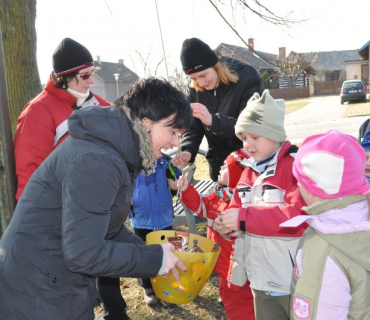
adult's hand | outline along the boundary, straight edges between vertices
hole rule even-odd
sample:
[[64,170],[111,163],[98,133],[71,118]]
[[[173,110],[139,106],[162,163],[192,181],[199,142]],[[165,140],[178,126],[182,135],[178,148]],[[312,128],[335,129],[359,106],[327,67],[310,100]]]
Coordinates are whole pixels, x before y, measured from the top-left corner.
[[174,157],[172,158],[171,163],[173,165],[177,167],[184,165],[188,163],[190,163],[189,162],[191,158],[191,153],[187,151],[178,151]]
[[176,248],[170,243],[166,243],[161,245],[166,256],[166,262],[164,276],[166,276],[171,272],[177,282],[180,282],[180,277],[177,268],[178,268],[184,272],[188,271],[187,270],[186,266],[175,256],[172,251]]
[[200,103],[192,103],[190,104],[193,112],[193,116],[199,119],[203,124],[207,126],[211,126],[212,124],[212,116],[209,112],[206,106]]
[[229,233],[233,231],[238,230],[239,209],[235,208],[231,209],[228,209],[223,212],[220,216],[216,218],[215,222],[217,226],[217,230],[222,233],[225,234]]

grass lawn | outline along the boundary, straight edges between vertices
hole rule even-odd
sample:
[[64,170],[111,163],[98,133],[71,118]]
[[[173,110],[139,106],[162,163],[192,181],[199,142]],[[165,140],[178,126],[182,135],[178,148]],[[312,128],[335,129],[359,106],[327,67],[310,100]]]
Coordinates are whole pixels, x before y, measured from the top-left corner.
[[[125,299],[127,304],[127,313],[132,320],[157,320],[161,319],[172,320],[178,320],[182,319],[193,320],[203,319],[207,320],[211,320],[215,319],[220,320],[227,319],[223,308],[217,302],[219,296],[218,291],[218,279],[217,275],[213,274],[198,296],[193,302],[184,305],[162,306],[151,308],[147,306],[143,300],[143,292],[141,287],[137,284],[136,279],[126,278],[121,278],[121,292]],[[204,156],[198,155],[195,160],[196,166],[196,170],[194,176],[195,180],[209,179],[208,168],[208,164]],[[103,311],[101,307],[95,308],[95,320],[103,320]],[[201,236],[206,236],[206,223],[196,225]],[[188,227],[184,226],[175,228],[184,231],[188,231]],[[129,227],[129,221],[125,224]]]
[[304,107],[310,103],[310,98],[304,98],[302,99],[298,99],[286,101],[285,104],[286,111],[285,114],[288,114],[297,110]]
[[345,118],[357,116],[370,115],[370,101],[366,102],[348,103],[346,110],[342,117]]

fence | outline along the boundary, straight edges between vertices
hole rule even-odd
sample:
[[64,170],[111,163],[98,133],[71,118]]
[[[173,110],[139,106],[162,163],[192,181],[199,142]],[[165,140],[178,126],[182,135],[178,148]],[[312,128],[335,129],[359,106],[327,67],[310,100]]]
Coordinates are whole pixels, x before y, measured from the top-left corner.
[[272,96],[276,99],[282,99],[289,100],[293,99],[306,98],[310,97],[310,88],[308,87],[300,87],[296,88],[292,88],[274,89],[270,89],[270,92]]
[[315,81],[314,84],[314,95],[331,95],[340,94],[341,88],[343,81],[339,80],[334,80],[332,81]]

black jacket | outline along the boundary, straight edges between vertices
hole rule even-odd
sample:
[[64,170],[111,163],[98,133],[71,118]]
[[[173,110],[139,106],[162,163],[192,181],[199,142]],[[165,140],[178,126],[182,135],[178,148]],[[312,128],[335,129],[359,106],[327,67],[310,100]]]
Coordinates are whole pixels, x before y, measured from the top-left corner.
[[238,74],[239,78],[238,82],[226,84],[221,83],[216,90],[206,90],[202,92],[198,92],[193,88],[190,89],[190,102],[198,102],[204,104],[212,115],[212,125],[209,127],[205,126],[199,119],[194,118],[192,127],[182,135],[181,144],[181,150],[188,151],[192,154],[191,162],[195,161],[194,160],[204,135],[206,136],[209,148],[206,157],[210,166],[212,179],[216,181],[219,170],[227,156],[233,151],[242,148],[242,142],[236,137],[234,128],[239,115],[246,105],[251,96],[256,92],[262,95],[263,87],[262,80],[255,68],[249,65],[240,62],[236,60],[223,58],[230,69]]
[[52,319],[89,320],[94,318],[93,309],[97,301],[95,276],[127,277],[154,277],[162,266],[163,251],[160,245],[146,246],[141,239],[128,230],[123,224],[130,210],[134,178],[142,168],[144,158],[154,159],[149,137],[142,125],[139,131],[140,119],[133,123],[126,114],[114,107],[89,107],[74,111],[69,121],[69,129],[70,135],[41,165],[31,177],[21,197],[11,221],[0,242],[0,319],[29,319],[48,320]]

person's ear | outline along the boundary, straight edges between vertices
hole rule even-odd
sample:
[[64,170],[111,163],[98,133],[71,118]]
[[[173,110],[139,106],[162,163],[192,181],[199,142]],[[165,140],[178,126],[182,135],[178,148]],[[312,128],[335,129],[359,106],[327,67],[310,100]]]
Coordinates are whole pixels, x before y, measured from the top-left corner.
[[148,134],[149,132],[150,134],[151,128],[152,121],[146,117],[142,119],[142,122]]

